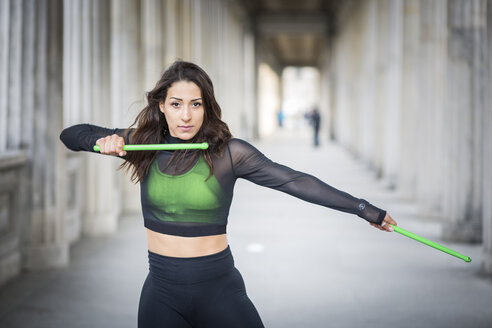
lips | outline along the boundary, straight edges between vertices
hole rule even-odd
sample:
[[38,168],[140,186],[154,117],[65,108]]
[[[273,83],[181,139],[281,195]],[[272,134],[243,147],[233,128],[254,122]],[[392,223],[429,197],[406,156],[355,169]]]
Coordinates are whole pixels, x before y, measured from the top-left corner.
[[186,125],[184,126],[179,126],[180,131],[184,132],[188,132],[192,130],[193,126],[189,125],[191,126]]

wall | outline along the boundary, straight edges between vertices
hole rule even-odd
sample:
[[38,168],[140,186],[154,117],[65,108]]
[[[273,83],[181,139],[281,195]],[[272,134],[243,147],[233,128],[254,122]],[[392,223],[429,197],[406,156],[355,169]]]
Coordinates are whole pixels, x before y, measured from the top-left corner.
[[[444,221],[443,238],[447,240],[477,243],[485,236],[484,244],[490,245],[490,233],[482,234],[483,225],[490,226],[491,219],[489,210],[491,178],[485,168],[484,154],[488,154],[491,138],[487,131],[490,121],[485,90],[488,86],[486,30],[491,27],[487,23],[487,1],[479,0],[394,1],[386,0],[365,1],[349,1],[340,9],[337,33],[333,39],[332,58],[328,71],[330,75],[331,113],[333,124],[333,136],[371,167],[389,188],[396,188],[403,199],[417,200],[421,215]],[[490,263],[490,252],[485,262]]]

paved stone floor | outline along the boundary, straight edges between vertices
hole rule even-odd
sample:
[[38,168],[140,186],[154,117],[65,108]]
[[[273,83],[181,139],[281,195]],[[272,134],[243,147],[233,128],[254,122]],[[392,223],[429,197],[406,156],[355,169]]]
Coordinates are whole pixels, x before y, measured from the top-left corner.
[[[259,311],[266,326],[283,328],[298,327],[492,327],[492,279],[482,275],[480,269],[482,255],[481,246],[445,243],[441,239],[441,223],[418,215],[414,204],[401,200],[397,193],[386,189],[384,183],[375,179],[374,174],[338,146],[326,143],[316,150],[310,146],[308,136],[285,132],[283,137],[272,138],[256,145],[273,160],[315,175],[332,185],[387,209],[403,228],[446,245],[472,257],[473,261],[469,264],[397,234],[379,232],[357,217],[303,202],[290,196],[243,181],[238,182],[230,215],[229,240],[238,268],[243,274],[249,294]],[[72,246],[70,267],[62,269],[24,274],[0,289],[0,328],[29,327],[136,327],[136,314],[140,289],[146,276],[147,264],[144,233],[140,217],[123,217],[118,233],[110,237],[85,239]]]

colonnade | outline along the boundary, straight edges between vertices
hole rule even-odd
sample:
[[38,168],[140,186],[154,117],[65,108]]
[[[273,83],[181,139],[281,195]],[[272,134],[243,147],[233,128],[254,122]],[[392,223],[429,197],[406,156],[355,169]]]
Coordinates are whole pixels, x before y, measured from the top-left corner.
[[1,211],[0,264],[0,283],[19,273],[21,268],[32,269],[65,265],[69,259],[68,244],[64,235],[65,181],[65,164],[63,147],[57,139],[62,126],[63,111],[61,94],[62,88],[62,76],[63,40],[61,32],[63,24],[62,1],[36,1],[32,0],[20,1],[4,1],[0,2],[1,25],[0,30],[0,100],[0,178],[2,182],[0,186]]
[[338,18],[339,33],[335,37],[330,60],[324,63],[323,70],[330,76],[329,83],[331,108],[330,119],[333,136],[374,169],[390,188],[397,188],[403,198],[416,199],[422,215],[444,220],[444,237],[448,240],[466,242],[481,242],[483,237],[486,255],[484,265],[485,271],[492,272],[491,231],[492,214],[490,204],[492,199],[490,167],[491,159],[491,125],[490,86],[491,82],[490,57],[487,53],[487,42],[490,50],[491,2],[483,0],[430,1],[371,0],[347,2]]

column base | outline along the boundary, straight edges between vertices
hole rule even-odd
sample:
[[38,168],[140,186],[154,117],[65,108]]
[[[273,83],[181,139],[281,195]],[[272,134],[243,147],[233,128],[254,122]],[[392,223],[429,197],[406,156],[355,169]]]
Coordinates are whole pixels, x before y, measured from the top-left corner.
[[488,253],[484,253],[484,259],[482,263],[482,270],[484,274],[492,276],[492,254]]
[[1,286],[11,279],[18,275],[20,272],[21,263],[20,265],[20,252],[15,252],[6,255],[0,259],[0,286]]
[[482,243],[482,227],[480,223],[474,222],[448,222],[443,225],[443,233],[442,238],[446,241],[452,242],[467,243]]
[[94,237],[111,235],[117,231],[119,214],[115,211],[116,212],[109,213],[99,214],[87,216],[84,218],[83,225],[83,235],[89,237]]
[[68,244],[64,243],[62,244],[46,245],[30,246],[26,251],[26,259],[25,268],[29,270],[41,270],[51,268],[62,267],[66,267],[69,263],[69,249]]

